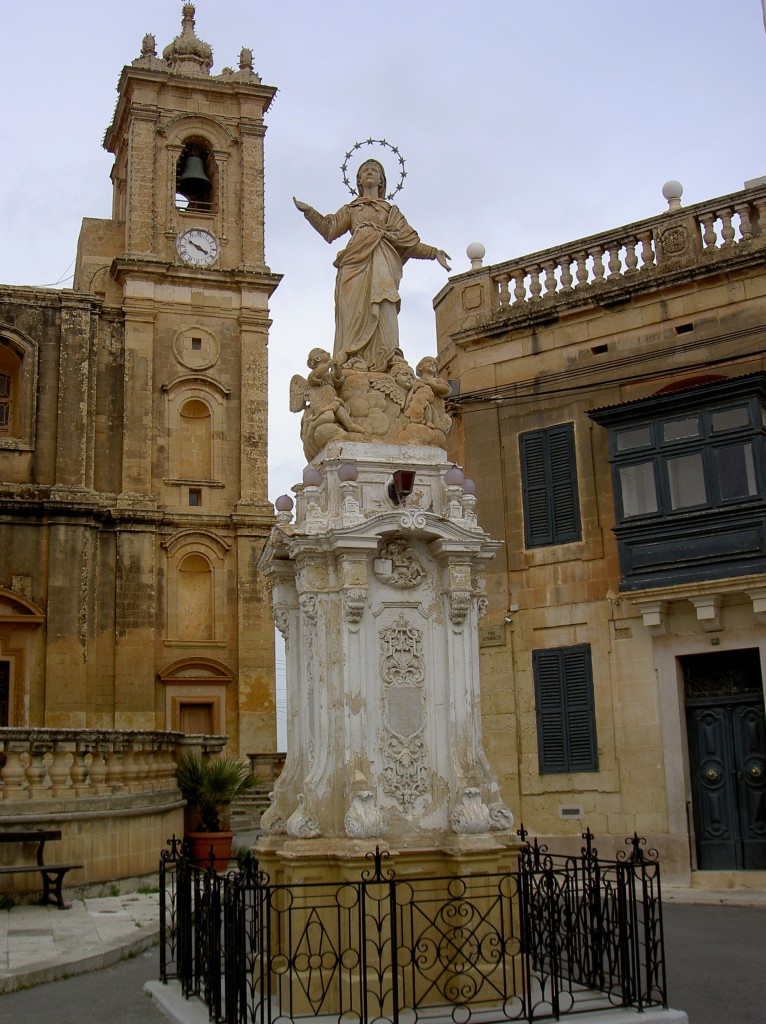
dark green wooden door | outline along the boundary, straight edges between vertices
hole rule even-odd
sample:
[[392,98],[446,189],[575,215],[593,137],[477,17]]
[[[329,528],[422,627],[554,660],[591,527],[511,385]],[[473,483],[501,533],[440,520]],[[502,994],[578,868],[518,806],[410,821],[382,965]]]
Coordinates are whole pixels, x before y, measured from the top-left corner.
[[714,704],[708,702],[687,705],[687,720],[694,820],[697,846],[698,867],[703,870],[766,868],[766,735],[763,700],[756,699]]
[[10,724],[9,715],[10,691],[10,663],[7,661],[0,661],[0,727],[6,727]]

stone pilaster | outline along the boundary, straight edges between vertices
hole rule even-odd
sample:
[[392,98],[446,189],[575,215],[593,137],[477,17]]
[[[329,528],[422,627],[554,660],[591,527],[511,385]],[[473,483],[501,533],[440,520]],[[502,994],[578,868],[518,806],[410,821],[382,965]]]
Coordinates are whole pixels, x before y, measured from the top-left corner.
[[127,207],[125,219],[126,223],[126,256],[151,255],[155,250],[154,237],[156,173],[155,168],[155,137],[159,111],[140,110],[134,107],[132,114],[130,130]]
[[69,518],[50,522],[48,541],[48,567],[45,726],[54,728],[62,726],[84,728],[88,723],[88,676],[91,636],[94,631],[95,600],[94,589],[97,584],[97,534],[93,532],[93,526],[83,519]]
[[267,492],[268,388],[268,372],[267,357],[268,331],[271,323],[265,310],[257,312],[242,313],[239,321],[240,333],[241,405],[240,437],[240,501],[246,505],[258,504],[262,510],[272,514],[272,506],[265,501]]
[[153,655],[158,626],[156,544],[154,528],[151,524],[135,524],[117,533],[115,673],[114,727],[118,729],[155,729],[158,706],[157,689]]
[[64,302],[62,312],[62,330],[59,357],[59,375],[55,478],[57,486],[67,488],[83,488],[92,486],[93,468],[92,449],[95,418],[94,413],[94,353],[93,320],[89,309],[81,303],[71,304]]
[[125,343],[122,490],[123,494],[149,497],[152,492],[152,456],[154,444],[154,429],[152,411],[152,397],[154,362],[154,328],[156,316],[155,312],[141,304],[131,302],[128,295],[125,305]]
[[249,270],[262,270],[265,265],[264,236],[264,137],[266,129],[263,124],[252,124],[242,123],[241,130],[242,187],[240,213],[242,253],[242,268]]

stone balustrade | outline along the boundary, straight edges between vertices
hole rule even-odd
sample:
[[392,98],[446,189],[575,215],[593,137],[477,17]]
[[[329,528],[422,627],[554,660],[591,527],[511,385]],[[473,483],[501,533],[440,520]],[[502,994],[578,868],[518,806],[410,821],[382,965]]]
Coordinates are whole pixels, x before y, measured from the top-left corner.
[[715,261],[726,262],[737,255],[766,246],[766,185],[761,185],[693,206],[676,208],[648,219],[499,264],[470,271],[451,279],[447,289],[462,288],[462,306],[474,324],[494,319],[535,318],[556,315],[558,305],[576,305],[582,302],[619,301],[619,294],[642,288],[642,283],[656,288],[658,275],[687,274],[695,263],[706,269]]
[[[226,737],[194,736],[160,731],[0,728],[0,829],[59,828],[63,834],[51,856],[61,860],[84,865],[68,875],[67,885],[72,892],[100,892],[99,886],[119,879],[151,877],[156,871],[158,855],[170,836],[184,833],[184,803],[174,777],[177,759],[185,750],[209,755],[222,751]],[[32,873],[0,875],[0,896],[32,900],[39,892],[39,878]],[[3,850],[4,864],[24,863],[24,853],[13,844]]]
[[0,803],[70,800],[95,796],[127,796],[176,790],[175,767],[179,753],[190,748],[210,753],[220,752],[225,742],[225,737],[194,736],[158,731],[1,728],[0,733]]
[[284,752],[250,753],[246,755],[250,762],[252,774],[261,780],[261,788],[271,789],[284,767],[286,756]]

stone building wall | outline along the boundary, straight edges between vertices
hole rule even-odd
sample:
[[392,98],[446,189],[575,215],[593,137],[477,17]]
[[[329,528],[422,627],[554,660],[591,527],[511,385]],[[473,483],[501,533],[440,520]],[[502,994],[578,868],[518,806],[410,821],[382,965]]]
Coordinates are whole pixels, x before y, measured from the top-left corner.
[[[0,395],[0,417],[12,410],[0,436],[0,726],[75,729],[160,730],[227,735],[231,752],[252,753],[274,750],[276,739],[273,626],[269,595],[255,567],[274,520],[267,494],[267,385],[268,299],[280,279],[265,265],[263,239],[264,116],[276,90],[261,83],[245,50],[237,70],[211,74],[212,50],[195,35],[193,6],[183,6],[184,32],[158,58],[151,35],[119,78],[117,107],[103,144],[114,156],[112,217],[83,220],[72,291],[0,286],[0,392],[7,382],[11,397]],[[212,183],[207,202],[181,202],[178,180],[190,151],[203,153]],[[218,257],[200,266],[182,257],[178,238],[197,229],[216,239]]]
[[[633,401],[647,400],[669,386],[679,388],[679,402],[691,403],[695,384],[714,406],[716,381],[764,373],[766,279],[763,260],[766,237],[759,228],[766,192],[758,185],[749,190],[491,267],[479,267],[453,278],[435,300],[441,372],[455,382],[455,418],[451,454],[477,483],[481,526],[506,545],[488,569],[489,611],[481,632],[482,711],[487,755],[503,781],[505,799],[528,830],[577,848],[586,825],[599,836],[602,852],[618,847],[635,829],[659,850],[672,876],[688,878],[691,869],[712,867],[701,836],[699,766],[690,750],[687,715],[693,703],[684,675],[687,656],[755,651],[761,665],[766,658],[760,594],[766,580],[761,550],[707,570],[705,552],[724,542],[724,527],[715,519],[700,534],[699,563],[689,569],[679,546],[678,565],[661,566],[662,582],[636,579],[621,565],[608,429],[589,415],[594,409],[629,418]],[[597,770],[553,770],[541,761],[540,697],[536,692],[534,653],[578,648],[588,649],[591,667]],[[532,544],[525,532],[525,497],[534,483],[523,471],[520,438],[543,435],[556,425],[571,425],[580,526],[574,538]],[[746,502],[759,509],[766,482],[762,460]],[[761,867],[762,851],[741,863],[741,850],[749,844],[738,836],[740,862],[725,867]],[[695,521],[691,512],[677,515],[679,545]],[[666,528],[658,517],[641,542],[651,547],[651,530]],[[762,748],[755,715],[753,757]],[[760,452],[762,425],[755,423],[753,443]],[[761,673],[752,680],[763,701]]]

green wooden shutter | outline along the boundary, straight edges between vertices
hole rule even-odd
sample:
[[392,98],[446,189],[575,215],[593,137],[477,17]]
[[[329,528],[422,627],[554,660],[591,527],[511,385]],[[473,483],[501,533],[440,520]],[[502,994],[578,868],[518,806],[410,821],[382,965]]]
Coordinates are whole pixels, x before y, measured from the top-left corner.
[[566,710],[566,728],[568,741],[569,771],[594,771],[598,769],[598,761],[596,737],[590,645],[583,645],[561,651],[565,684]]
[[590,645],[580,645],[573,647],[533,651],[533,666],[535,685],[538,733],[539,768],[541,773],[596,771],[598,767]]
[[560,659],[557,651],[546,651],[538,650],[533,652],[533,660],[536,694],[539,767],[540,773],[565,772],[567,768],[563,684]]
[[551,498],[547,465],[547,449],[544,430],[520,435],[520,446],[525,534],[525,539],[527,547],[551,544],[553,540],[553,530],[551,516]]
[[521,434],[519,438],[524,513],[525,541],[527,547],[541,546],[575,541],[581,539],[581,529],[573,424],[562,424],[548,429]]

